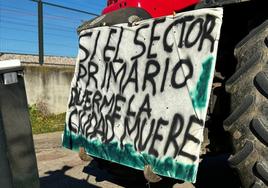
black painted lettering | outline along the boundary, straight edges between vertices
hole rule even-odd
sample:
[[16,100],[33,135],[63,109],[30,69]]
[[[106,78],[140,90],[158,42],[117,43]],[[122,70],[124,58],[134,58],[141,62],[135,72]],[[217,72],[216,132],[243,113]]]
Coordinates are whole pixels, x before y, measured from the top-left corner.
[[[70,113],[68,121],[68,126],[69,130],[75,133],[77,133],[77,130],[78,129],[74,128],[78,126],[72,121],[73,117],[77,118],[77,109],[75,109]],[[70,144],[72,144],[71,142]]]
[[118,78],[121,73],[121,77],[119,85],[119,90],[121,94],[122,90],[122,86],[123,80],[125,76],[126,72],[126,63],[121,64],[121,65],[120,69],[116,72],[114,69],[113,62],[111,62],[109,63],[110,67],[109,65],[110,68],[108,80],[106,90],[107,88],[107,92],[108,91],[110,87],[111,79],[113,77],[114,82],[117,83]]
[[140,108],[139,109],[137,117],[140,117],[142,113],[146,113],[147,117],[149,118],[151,117],[151,113],[152,109],[150,106],[150,99],[149,94],[146,94],[146,95],[142,104]]
[[[190,60],[191,59],[183,59],[185,60],[181,60],[177,63],[173,69],[171,80],[171,84],[173,88],[178,89],[183,87],[186,86],[187,82],[188,79],[192,78],[193,74],[193,66]],[[180,71],[182,72],[184,71],[179,69],[181,68],[184,63],[187,67],[188,67],[189,71],[187,75],[180,75],[178,76],[178,72]],[[181,83],[177,83],[176,78],[179,77],[184,77],[184,79]]]
[[86,89],[84,94],[83,98],[85,102],[84,101],[83,111],[86,111],[91,110],[91,98],[92,92]]
[[165,18],[160,18],[162,19],[155,19],[153,22],[151,31],[150,44],[149,43],[147,58],[155,58],[158,56],[156,55],[158,54],[154,53],[151,52],[153,44],[154,44],[154,41],[156,41],[160,40],[160,36],[155,36],[155,29],[158,24],[165,22]]
[[[163,42],[164,50],[169,53],[171,53],[173,51],[173,47],[174,43],[170,44],[168,44],[168,35],[173,31],[172,28],[177,25],[180,24],[182,24],[180,34],[180,39],[178,43],[180,48],[181,46],[182,48],[184,34],[185,30],[186,22],[191,21],[194,19],[194,16],[186,16],[180,19],[175,20],[173,23],[168,26],[164,34],[163,38]],[[172,41],[174,41],[174,38],[176,37],[172,37]]]
[[162,81],[161,86],[161,87],[160,91],[163,92],[165,88],[166,79],[169,67],[169,58],[166,59],[165,68]]
[[[114,130],[114,122],[115,124],[114,118],[107,114],[105,117],[105,123],[106,127],[105,132],[105,138],[104,143],[110,143],[113,139],[115,135]],[[109,129],[111,131],[111,135],[109,138]]]
[[79,132],[84,135],[85,135],[85,128],[86,128],[84,124],[82,123],[82,119],[86,116],[86,112],[83,110],[79,110],[78,115],[79,119],[78,122],[79,120],[78,127],[78,132]]
[[108,100],[106,95],[103,96],[102,104],[100,105],[100,109],[101,113],[104,107],[106,108],[109,108],[108,114],[110,114],[113,108],[115,100],[115,94],[113,93],[109,101]]
[[81,100],[79,99],[81,95],[81,89],[80,89],[76,87],[77,88],[72,88],[71,91],[71,99],[68,106],[70,109],[70,107],[78,105],[79,106],[83,104],[83,100],[81,97]]
[[[88,80],[86,85],[88,86],[92,83],[90,83],[91,78],[94,80],[95,84],[95,88],[98,88],[98,81],[96,77],[95,78],[95,74],[97,74],[99,69],[97,64],[93,62],[89,62],[88,67],[88,72],[89,70],[88,75]],[[92,69],[93,67],[93,71]]]
[[86,134],[86,136],[92,138],[96,136],[97,135],[93,135],[97,132],[95,131],[98,125],[98,119],[96,114],[93,110],[93,112],[89,118],[89,121],[88,119],[90,126],[88,127],[93,127],[93,131],[91,132],[87,131]]
[[128,77],[126,82],[125,83],[123,87],[123,92],[122,90],[123,94],[125,90],[129,83],[134,83],[135,88],[135,92],[138,93],[138,77],[137,66],[138,64],[137,59],[133,64]]
[[94,46],[94,49],[91,56],[90,60],[91,62],[94,58],[96,53],[97,47],[97,46],[99,39],[101,31],[98,31]]
[[128,103],[127,116],[130,116],[135,117],[136,116],[136,112],[132,111],[131,105],[134,99],[135,99],[135,95],[132,95],[132,96],[129,101]]
[[[196,19],[194,22],[192,22],[188,29],[187,34],[186,32],[185,42],[185,46],[186,48],[190,48],[194,45],[196,44],[200,37],[202,33],[202,29],[204,20],[201,18]],[[190,37],[194,28],[197,29],[197,26],[195,25],[199,25],[198,32],[195,37],[196,38],[191,40],[193,41],[190,41]],[[194,30],[195,32],[197,31],[195,30]]]
[[200,140],[189,133],[191,128],[193,128],[191,127],[197,124],[201,128],[203,125],[203,121],[198,119],[195,115],[192,115],[190,118],[189,122],[186,129],[183,142],[181,148],[181,152],[180,150],[179,155],[185,156],[186,157],[190,159],[194,162],[198,159],[197,158],[196,156],[191,154],[184,151],[183,150],[183,149],[186,144],[186,143],[191,141],[197,144],[200,144],[201,141]]
[[80,63],[84,62],[89,56],[89,51],[85,48],[87,47],[84,47],[81,43],[81,38],[86,37],[91,37],[92,36],[92,32],[88,32],[90,33],[86,33],[84,34],[79,36],[79,49],[83,51],[85,53],[85,57],[82,59],[80,59]]
[[203,32],[201,37],[200,42],[198,49],[200,51],[201,51],[204,43],[204,40],[207,40],[211,43],[210,52],[213,52],[214,48],[215,39],[214,38],[211,34],[214,28],[216,23],[215,22],[216,18],[214,16],[208,15],[207,14],[203,29]]
[[181,27],[180,38],[178,44],[178,48],[182,48],[184,43],[184,39],[186,24],[186,22],[190,22],[190,21],[194,20],[194,16],[187,16],[183,18],[182,19],[182,23],[181,21],[182,26]]
[[[144,78],[143,83],[142,89],[143,91],[145,90],[147,81],[149,81],[150,82],[152,86],[152,89],[153,97],[156,93],[156,84],[154,78],[155,77],[157,76],[160,71],[160,66],[158,62],[154,60],[149,60],[146,65]],[[155,69],[154,71],[150,71],[150,67],[151,67]]]
[[[102,98],[102,96],[101,92],[97,90],[93,96],[92,103],[92,109],[93,111],[98,112],[100,112],[100,102]],[[95,111],[95,107],[97,107],[97,110]]]
[[110,61],[111,59],[111,57],[106,55],[106,52],[109,51],[113,51],[113,52],[115,51],[115,47],[114,46],[110,46],[110,44],[111,38],[113,34],[117,33],[117,30],[113,28],[111,28],[108,38],[106,45],[104,48],[103,54],[104,60],[106,63]]
[[150,139],[152,135],[151,133],[153,132],[155,125],[155,119],[152,119],[149,131],[146,138],[144,142],[143,141],[143,136],[145,125],[147,125],[146,123],[142,123],[140,132],[140,136],[138,144],[138,147],[139,151],[144,151],[146,147],[147,146]]
[[84,58],[79,60],[81,64],[82,63],[86,60],[87,60],[89,56],[89,52],[80,42],[79,47],[79,49],[83,51],[85,53],[85,57]]
[[121,106],[122,104],[120,106],[119,102],[123,102],[123,103],[126,102],[126,98],[118,94],[117,93],[114,107],[114,109],[112,117],[116,119],[120,119],[121,117],[120,110],[121,112]]
[[[126,136],[130,136],[129,137],[133,134],[132,133],[136,131],[137,133],[139,128],[140,122],[140,118],[136,118],[133,127],[130,127],[130,122],[129,124],[130,119],[129,117],[125,117],[124,122],[124,130],[123,134],[120,139],[121,149],[123,146],[123,142]],[[136,147],[135,144],[134,147]]]
[[85,66],[84,65],[80,63],[79,65],[79,69],[77,78],[77,82],[81,79],[83,79],[88,73]]
[[184,120],[181,114],[175,114],[172,121],[171,127],[169,131],[168,137],[164,150],[164,156],[167,153],[168,149],[169,147],[170,149],[170,144],[172,144],[174,148],[174,152],[173,157],[175,158],[177,155],[180,149],[178,144],[177,141],[178,136],[181,134],[184,124]]
[[105,86],[106,82],[106,76],[108,71],[109,63],[105,63],[105,67],[104,74],[102,81],[101,88],[102,90]]
[[156,157],[158,157],[159,153],[158,152],[155,148],[155,142],[157,141],[161,141],[163,140],[163,136],[159,134],[159,130],[161,126],[167,126],[169,122],[161,118],[157,121],[157,125],[152,139],[152,143],[149,149],[149,154],[151,154],[155,156]]
[[132,61],[139,58],[140,57],[145,53],[146,49],[146,47],[143,41],[139,40],[138,39],[139,34],[140,34],[139,32],[143,29],[145,29],[149,27],[149,24],[146,24],[137,29],[135,35],[134,40],[134,44],[137,45],[141,46],[142,50],[138,55],[131,57],[131,61]]
[[118,54],[119,51],[122,38],[123,32],[124,31],[123,27],[120,27],[120,32],[119,41],[117,45],[116,52],[114,57],[113,62],[122,63],[123,63],[123,59],[122,58],[118,58],[118,56],[119,52]]

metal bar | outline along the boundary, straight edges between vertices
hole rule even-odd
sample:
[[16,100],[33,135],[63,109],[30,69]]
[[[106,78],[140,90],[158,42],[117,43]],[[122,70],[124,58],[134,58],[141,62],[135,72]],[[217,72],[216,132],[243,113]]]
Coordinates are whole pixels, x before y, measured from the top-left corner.
[[[82,13],[95,16],[100,16],[97,14],[93,13],[77,9],[63,6],[62,5],[58,5],[53,3],[46,2],[42,2],[43,4],[56,7],[64,9],[73,11]],[[39,0],[29,0],[35,2],[39,2]]]
[[[4,137],[6,146],[6,155],[9,163],[10,171],[10,177],[12,181],[12,188],[40,188],[38,172],[37,163],[34,147],[32,132],[29,116],[27,98],[25,90],[25,85],[21,70],[22,70],[22,67],[19,68],[8,68],[3,70],[0,74],[4,76],[4,74],[15,73],[17,77],[17,83],[7,84],[0,84],[0,121],[2,132],[1,137],[3,133],[5,136],[0,139],[0,143]],[[9,188],[8,184],[6,185],[0,184],[0,188]],[[2,166],[0,166],[1,175],[3,174],[2,170],[7,170]],[[1,157],[1,159],[6,160]]]
[[[12,176],[10,168],[10,165],[8,160],[7,149],[7,145],[5,137],[3,124],[2,120],[2,116],[0,119],[0,164],[1,168],[0,173],[0,185],[6,188],[12,188]],[[0,83],[1,85],[1,80]]]
[[38,35],[39,51],[39,63],[42,65],[44,62],[44,46],[43,29],[43,4],[42,0],[38,0]]

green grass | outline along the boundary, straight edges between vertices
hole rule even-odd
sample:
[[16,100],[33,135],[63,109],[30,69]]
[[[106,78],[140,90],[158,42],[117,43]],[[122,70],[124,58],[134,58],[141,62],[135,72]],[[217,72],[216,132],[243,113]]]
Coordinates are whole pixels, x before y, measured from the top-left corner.
[[40,110],[38,109],[36,105],[32,105],[34,106],[29,107],[30,119],[32,127],[33,134],[38,134],[52,132],[58,131],[62,131],[64,130],[65,116],[66,113],[56,114],[58,115],[44,113]]

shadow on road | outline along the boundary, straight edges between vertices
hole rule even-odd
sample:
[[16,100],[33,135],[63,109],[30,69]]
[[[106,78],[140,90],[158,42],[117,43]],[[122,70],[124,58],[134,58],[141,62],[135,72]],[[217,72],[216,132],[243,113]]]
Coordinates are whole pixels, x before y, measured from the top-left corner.
[[[129,188],[133,187],[146,188],[172,188],[176,184],[178,188],[186,188],[193,187],[188,184],[186,187],[181,181],[169,178],[163,177],[162,181],[155,183],[148,184],[145,180],[142,171],[135,170],[130,168],[98,159],[97,159],[84,168],[83,172],[95,176],[97,181],[109,181],[121,186]],[[198,173],[196,182],[193,186],[196,188],[240,188],[240,182],[238,177],[235,173],[234,170],[229,167],[227,160],[230,155],[224,154],[226,155],[212,156],[207,156],[203,159],[199,165]],[[102,165],[97,164],[102,162]]]
[[[112,163],[99,159],[95,159],[87,166],[83,169],[83,172],[96,177],[96,182],[108,181],[123,187],[146,187],[146,180],[145,182],[143,176],[141,176],[140,171],[134,170],[127,167]],[[120,174],[122,173],[117,174],[111,173],[111,170],[121,171],[124,175]],[[133,173],[135,174],[134,178],[131,177],[133,177]],[[126,174],[127,178],[125,176]]]
[[[189,188],[194,186],[196,188],[239,188],[240,184],[239,179],[234,172],[234,170],[229,167],[227,161],[229,155],[223,155],[219,156],[208,156],[203,159],[199,166],[197,181],[193,186],[189,184],[185,186],[183,182],[173,179],[164,177],[161,182],[148,184],[145,180],[142,171],[132,169],[124,166],[99,159],[93,160],[88,166],[84,167],[83,172],[88,174],[88,178],[91,176],[96,177],[96,182],[100,182],[105,181],[110,182],[123,187],[130,188],[172,188],[176,184],[175,188]],[[69,170],[73,168],[65,165],[61,170],[51,171],[45,172],[49,176],[40,178],[41,188],[98,188],[98,186],[88,183],[87,179],[82,180],[71,177],[65,174]]]
[[83,172],[96,177],[96,181],[108,181],[123,187],[130,188],[166,188],[173,187],[174,184],[178,183],[182,184],[183,182],[169,178],[163,178],[160,182],[156,183],[151,183],[149,184],[145,179],[142,171],[133,169],[128,167],[106,161],[99,159],[94,159],[88,166],[84,168]]
[[71,169],[73,167],[65,166],[60,170],[52,171],[45,172],[49,175],[48,176],[40,178],[40,187],[43,188],[100,188],[97,186],[93,185],[89,183],[85,180],[76,179],[65,174],[65,172]]
[[199,165],[198,173],[197,178],[197,182],[195,183],[195,187],[198,188],[240,188],[240,181],[234,170],[235,169],[230,168],[228,164],[228,159],[230,155],[226,154],[222,155],[216,156],[207,156],[203,159]]

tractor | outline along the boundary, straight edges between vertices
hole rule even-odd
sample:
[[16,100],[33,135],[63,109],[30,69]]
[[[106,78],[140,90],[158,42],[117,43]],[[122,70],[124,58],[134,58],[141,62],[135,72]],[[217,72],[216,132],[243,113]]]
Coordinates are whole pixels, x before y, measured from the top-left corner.
[[[209,95],[208,109],[206,113],[205,126],[206,133],[204,137],[208,138],[209,144],[202,147],[203,155],[207,152],[211,154],[231,153],[228,161],[230,166],[235,169],[240,178],[241,183],[243,187],[263,188],[268,187],[268,64],[268,15],[267,6],[265,0],[156,0],[152,1],[148,0],[107,0],[107,7],[103,9],[102,15],[84,23],[77,30],[80,35],[87,35],[82,31],[105,27],[119,27],[123,23],[131,27],[147,20],[157,20],[161,18],[191,11],[221,7],[223,10],[223,18],[218,47],[216,66],[213,76],[212,88]],[[161,180],[153,171],[149,165],[144,168],[145,179],[154,182]],[[80,148],[80,154],[81,158],[86,159],[85,153],[87,153],[85,148]],[[106,46],[108,50],[114,50],[112,46]],[[105,51],[102,55],[109,58]],[[90,73],[94,74],[97,71],[95,66],[95,70]],[[160,141],[162,136],[156,134]],[[140,40],[135,41],[142,46]],[[125,100],[122,98],[116,98],[115,100]],[[157,55],[152,52],[147,55]],[[115,56],[114,60],[120,61]],[[83,73],[82,69],[76,70]],[[116,112],[114,116],[120,116]],[[116,106],[118,112],[120,107]],[[162,121],[163,126],[166,121]],[[157,36],[153,39],[158,40]],[[118,53],[120,57],[120,49]],[[94,80],[90,83],[94,84]],[[152,148],[152,153],[155,152]]]

